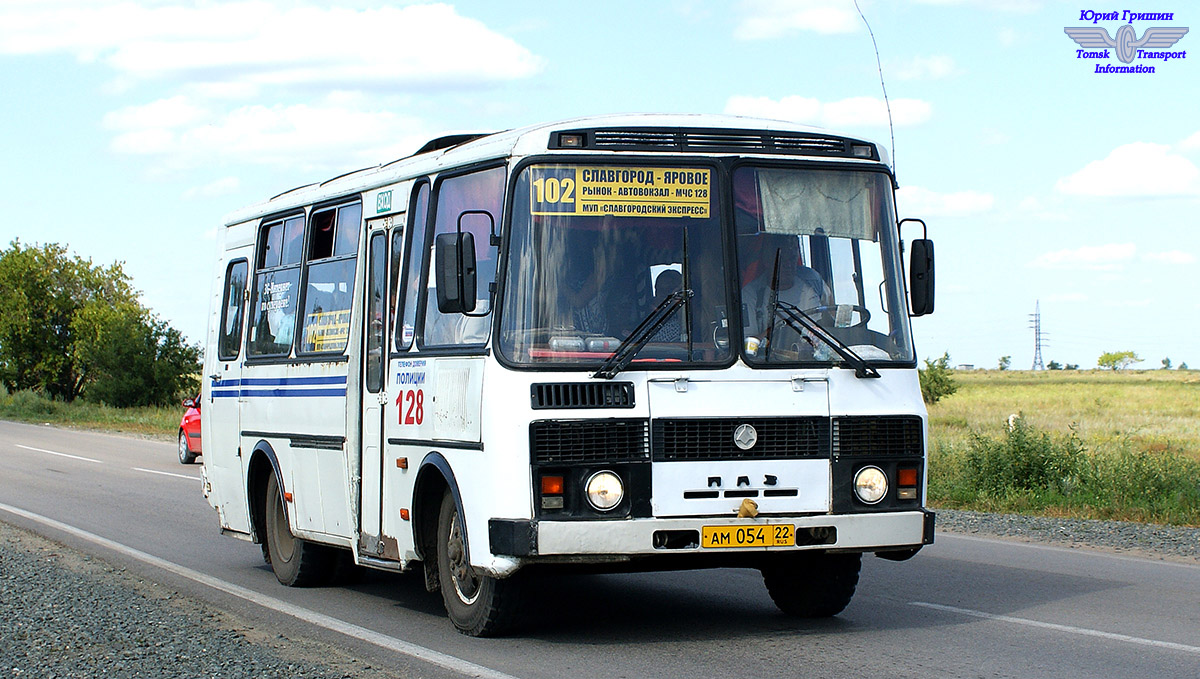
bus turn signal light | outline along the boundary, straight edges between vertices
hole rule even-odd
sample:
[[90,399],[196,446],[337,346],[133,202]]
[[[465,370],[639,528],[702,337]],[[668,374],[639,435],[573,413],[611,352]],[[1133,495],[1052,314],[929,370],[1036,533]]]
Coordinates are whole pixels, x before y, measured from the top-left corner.
[[901,468],[897,470],[897,499],[902,500],[914,500],[918,499],[917,485],[918,485],[918,470],[914,468]]
[[541,476],[541,495],[562,495],[564,491],[564,481],[562,476]]

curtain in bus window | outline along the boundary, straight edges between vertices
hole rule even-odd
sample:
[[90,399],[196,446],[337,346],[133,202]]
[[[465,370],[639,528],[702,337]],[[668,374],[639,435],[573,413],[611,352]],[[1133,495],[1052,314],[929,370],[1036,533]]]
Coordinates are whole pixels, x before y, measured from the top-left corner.
[[758,173],[765,229],[769,233],[800,235],[810,235],[822,232],[826,235],[871,240],[875,238],[871,210],[871,191],[876,179],[868,173],[848,172],[798,172],[794,170],[759,169]]
[[[462,232],[471,232],[474,237],[477,267],[476,313],[483,314],[490,312],[490,288],[496,274],[496,248],[490,246],[490,231],[500,223],[506,168],[498,167],[447,179],[439,186],[434,229],[435,233],[452,233],[458,230],[461,222]],[[481,344],[486,341],[491,319],[486,317],[457,314],[442,315],[437,309],[436,280],[431,271],[426,302],[426,311],[423,340],[425,345]],[[433,255],[431,250],[429,256],[433,262]]]

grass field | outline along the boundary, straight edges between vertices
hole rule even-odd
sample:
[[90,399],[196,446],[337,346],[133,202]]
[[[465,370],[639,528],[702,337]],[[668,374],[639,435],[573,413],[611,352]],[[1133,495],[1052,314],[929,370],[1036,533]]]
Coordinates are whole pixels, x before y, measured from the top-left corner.
[[[930,406],[930,501],[934,506],[1200,525],[1200,371],[955,371],[959,391]],[[1019,415],[1019,427],[1009,430],[1009,417]]]
[[78,401],[71,403],[52,401],[32,392],[26,391],[9,394],[0,388],[0,418],[39,424],[46,424],[158,437],[173,441],[178,431],[180,420],[185,410],[182,406],[172,407],[116,408],[104,405]]

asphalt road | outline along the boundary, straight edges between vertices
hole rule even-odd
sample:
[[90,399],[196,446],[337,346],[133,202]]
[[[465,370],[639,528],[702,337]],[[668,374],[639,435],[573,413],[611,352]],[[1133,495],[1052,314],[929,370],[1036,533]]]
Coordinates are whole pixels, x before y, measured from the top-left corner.
[[867,556],[856,598],[842,615],[825,621],[798,621],[783,616],[774,608],[756,571],[725,570],[606,576],[558,576],[542,582],[530,596],[527,629],[514,638],[483,640],[457,635],[444,615],[438,595],[426,593],[418,577],[371,572],[355,584],[315,589],[289,589],[278,584],[255,545],[219,535],[215,515],[200,494],[198,467],[178,465],[174,444],[0,421],[0,518],[98,556],[251,621],[255,627],[335,645],[375,665],[422,676],[565,677],[827,677],[887,676],[970,677],[1200,677],[1200,566],[1109,554],[943,534],[913,560],[898,564]]

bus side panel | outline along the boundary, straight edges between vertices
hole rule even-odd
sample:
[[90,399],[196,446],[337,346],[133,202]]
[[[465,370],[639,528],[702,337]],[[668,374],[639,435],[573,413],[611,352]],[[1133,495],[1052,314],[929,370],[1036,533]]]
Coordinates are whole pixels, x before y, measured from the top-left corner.
[[[383,468],[383,534],[396,539],[401,557],[406,560],[416,557],[412,524],[400,518],[400,510],[412,508],[412,495],[421,460],[432,451],[437,451],[450,462],[467,511],[489,508],[486,499],[495,491],[471,481],[478,473],[488,483],[488,464],[486,451],[481,450],[481,425],[482,391],[486,359],[482,357],[407,358],[402,356],[392,360],[386,380],[390,411],[394,413],[385,424],[386,456]],[[409,458],[408,468],[401,468],[394,462],[401,457]],[[479,531],[486,539],[486,519],[482,519],[484,528]],[[463,483],[473,483],[470,489],[464,488]]]
[[284,490],[291,493],[292,511],[288,513],[298,535],[327,534],[349,539],[353,533],[346,475],[346,381],[347,363],[343,361],[295,364],[249,364],[243,370],[242,424],[244,450],[251,450],[259,440],[268,440],[282,467]]

